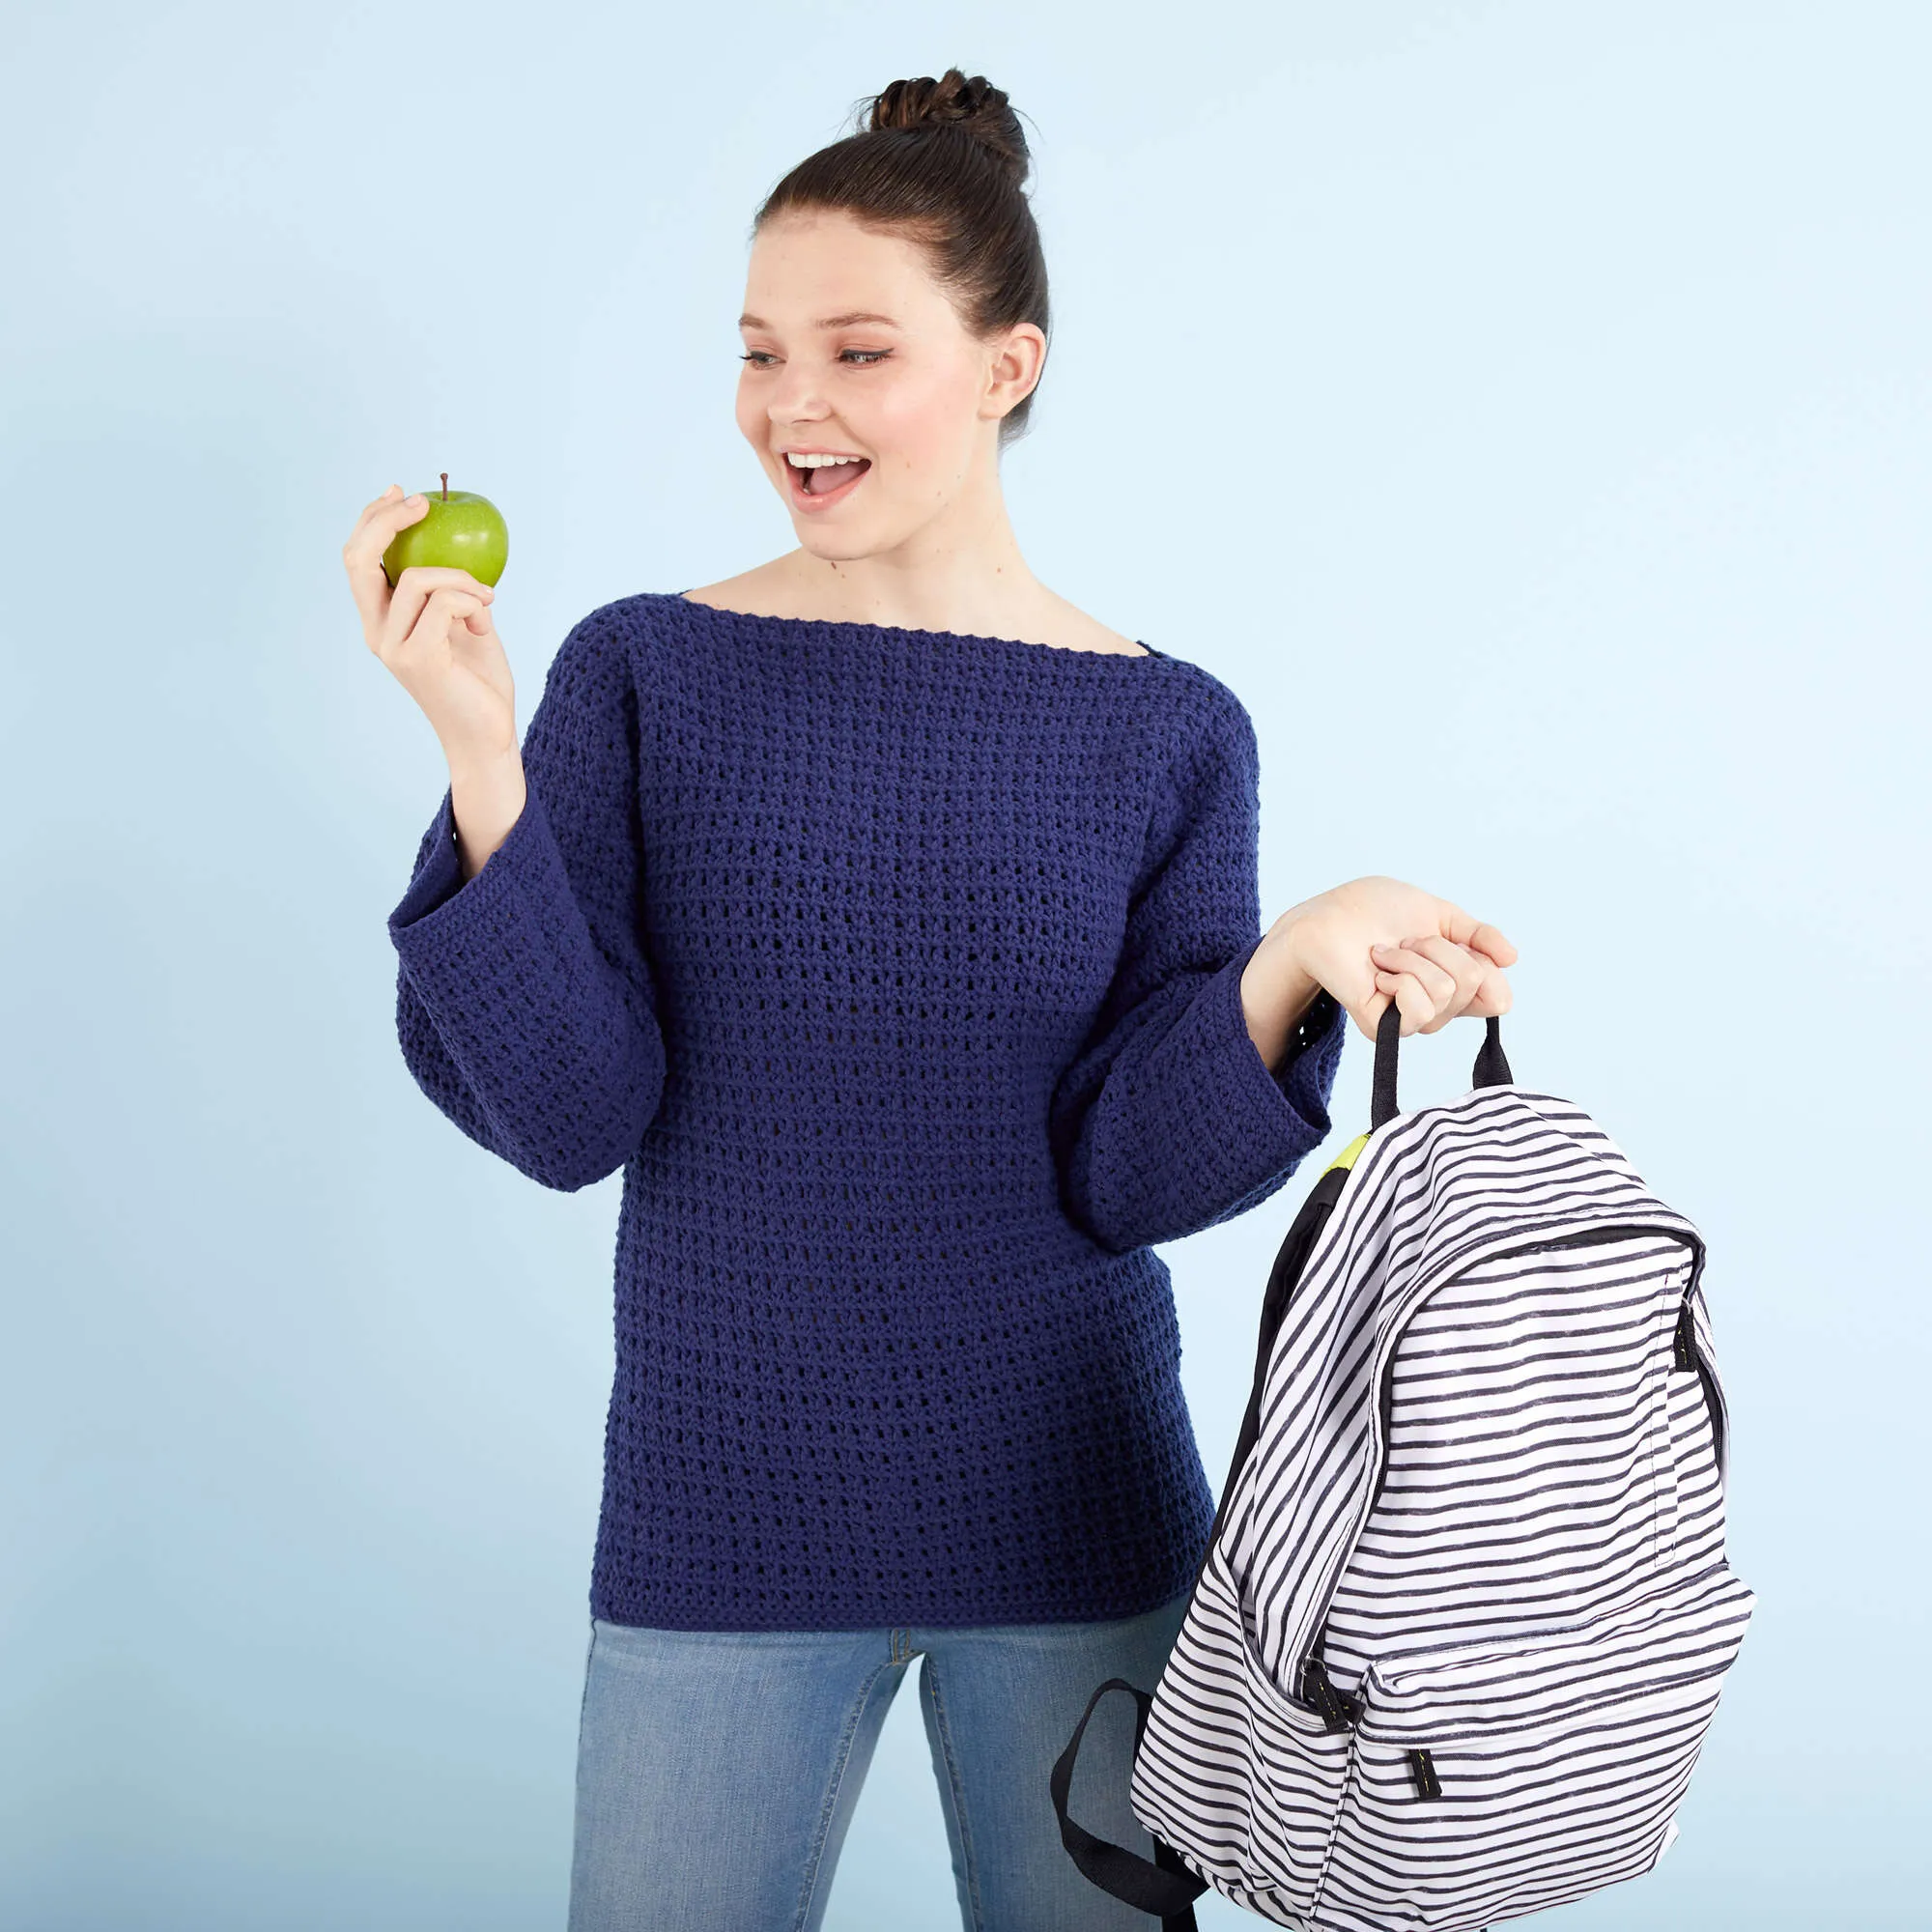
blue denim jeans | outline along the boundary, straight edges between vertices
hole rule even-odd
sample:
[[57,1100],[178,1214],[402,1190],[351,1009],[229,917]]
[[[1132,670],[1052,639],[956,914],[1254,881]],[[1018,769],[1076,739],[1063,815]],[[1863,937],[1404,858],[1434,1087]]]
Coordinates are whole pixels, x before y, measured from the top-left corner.
[[[580,1731],[568,1932],[815,1932],[823,1920],[838,1858],[888,1708],[914,1658],[921,1657],[920,1701],[948,1833],[961,1921],[967,1932],[1153,1932],[1158,1921],[1103,1891],[1081,1873],[1062,1844],[1048,1776],[1099,1683],[1115,1675],[1151,1691],[1164,1667],[1189,1600],[1185,1591],[1169,1605],[1136,1617],[1103,1622],[765,1633],[691,1633],[592,1621]],[[1095,1835],[1151,1858],[1153,1844],[1128,1806],[1135,1701],[1119,1690],[1100,1699],[1081,1742],[1068,1813]]]

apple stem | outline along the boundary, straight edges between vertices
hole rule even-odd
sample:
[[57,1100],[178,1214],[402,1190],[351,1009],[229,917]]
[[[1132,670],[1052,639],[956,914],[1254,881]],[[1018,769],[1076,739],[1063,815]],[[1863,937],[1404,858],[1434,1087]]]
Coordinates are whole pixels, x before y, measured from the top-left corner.
[[447,501],[448,497],[447,484],[447,472],[440,472],[442,488],[442,500]]

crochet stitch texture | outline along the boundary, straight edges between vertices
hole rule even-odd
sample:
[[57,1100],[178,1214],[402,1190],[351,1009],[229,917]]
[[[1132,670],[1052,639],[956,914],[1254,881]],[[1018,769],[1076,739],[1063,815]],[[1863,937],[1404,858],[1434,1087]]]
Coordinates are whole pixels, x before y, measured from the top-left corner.
[[1179,1378],[1179,1335],[1169,1269],[1152,1249],[1263,1203],[1324,1137],[1347,1015],[1323,991],[1272,1072],[1245,1032],[1238,980],[1259,937],[1257,737],[1234,691],[1185,659],[1090,652],[1009,639],[719,611],[673,593],[639,593],[592,611],[560,645],[525,736],[527,805],[476,877],[462,880],[447,789],[387,925],[399,958],[395,1026],[420,1090],[468,1136],[547,1187],[573,1191],[622,1170],[614,1287],[615,1361],[589,1606],[603,1620],[687,1630],[792,1630],[1105,1619],[1151,1610],[1191,1584],[1214,1510]]

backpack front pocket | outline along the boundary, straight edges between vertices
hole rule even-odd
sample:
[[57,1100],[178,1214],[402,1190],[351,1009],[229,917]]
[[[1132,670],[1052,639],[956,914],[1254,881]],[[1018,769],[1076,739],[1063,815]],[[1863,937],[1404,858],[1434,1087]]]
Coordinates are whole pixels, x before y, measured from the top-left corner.
[[1672,1821],[1752,1609],[1753,1594],[1721,1563],[1694,1578],[1586,1622],[1501,1645],[1491,1640],[1379,1658],[1367,1673],[1349,1780],[1313,1919],[1335,1932],[1387,1932],[1394,1927],[1463,1932],[1546,1908],[1651,1868],[1668,1842]]
[[1312,1905],[1350,1773],[1352,1739],[1279,1689],[1249,1634],[1238,1586],[1222,1550],[1210,1543],[1190,1608],[1157,1685],[1129,1788],[1139,1822],[1179,1849],[1233,1901],[1277,1923],[1296,1923]]

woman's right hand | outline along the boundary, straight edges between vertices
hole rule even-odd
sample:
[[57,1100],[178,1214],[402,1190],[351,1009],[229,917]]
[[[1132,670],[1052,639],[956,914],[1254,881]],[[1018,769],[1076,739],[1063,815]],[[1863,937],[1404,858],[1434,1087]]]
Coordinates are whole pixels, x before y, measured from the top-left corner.
[[483,769],[518,754],[514,685],[507,657],[490,616],[495,590],[463,569],[422,566],[405,567],[392,590],[381,558],[399,531],[427,514],[426,497],[406,497],[396,484],[364,508],[342,552],[368,645],[417,702],[434,729],[453,769]]

